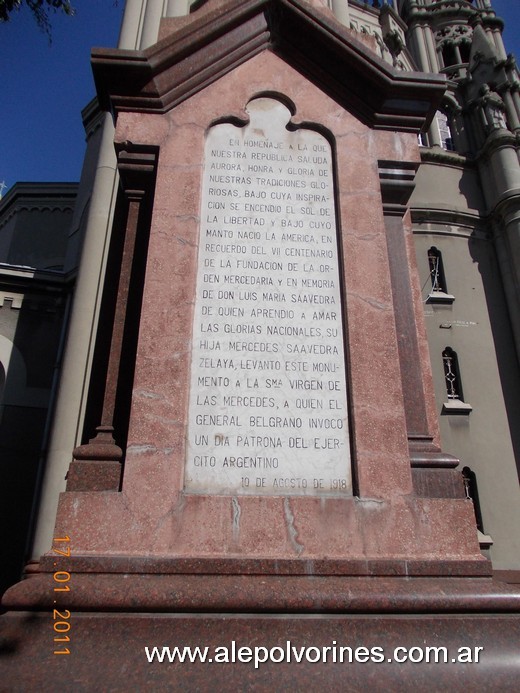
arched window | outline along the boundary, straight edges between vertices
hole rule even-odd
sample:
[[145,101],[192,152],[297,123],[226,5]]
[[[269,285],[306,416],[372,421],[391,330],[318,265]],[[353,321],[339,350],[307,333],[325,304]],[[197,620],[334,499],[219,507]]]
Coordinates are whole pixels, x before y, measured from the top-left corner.
[[448,151],[454,151],[455,149],[453,141],[451,129],[448,116],[445,112],[438,111],[436,116],[436,120],[441,146],[444,149]]
[[447,400],[443,405],[443,413],[448,414],[468,414],[472,409],[471,405],[464,401],[458,356],[456,352],[450,347],[446,347],[442,353],[442,357]]
[[427,298],[427,303],[453,303],[455,297],[448,293],[447,285],[441,251],[435,247],[431,247],[428,251],[428,262],[430,274],[431,288]]
[[459,50],[461,58],[462,63],[469,63],[470,57],[471,47],[471,43],[467,41],[462,41],[459,46]]
[[480,505],[476,475],[468,466],[463,468],[462,473],[465,489],[466,497],[472,501],[474,509],[476,522],[478,530],[484,534],[484,530]]
[[428,258],[432,288],[432,292],[442,292],[447,293],[447,289],[441,252],[435,247],[431,247],[428,251]]
[[486,535],[484,528],[481,509],[476,474],[467,466],[462,469],[462,475],[467,499],[472,501],[478,534],[479,543],[481,549],[489,549],[493,544],[492,536]]
[[454,399],[463,401],[462,386],[460,377],[460,373],[457,354],[449,347],[447,347],[442,354],[446,387],[448,399]]
[[446,42],[442,47],[442,54],[443,62],[445,67],[449,67],[458,63],[458,57],[456,53],[454,45],[450,42]]

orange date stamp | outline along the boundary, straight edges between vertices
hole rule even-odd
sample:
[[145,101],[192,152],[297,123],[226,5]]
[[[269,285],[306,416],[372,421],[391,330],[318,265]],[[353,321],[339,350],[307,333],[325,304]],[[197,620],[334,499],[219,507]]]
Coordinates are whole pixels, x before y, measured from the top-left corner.
[[[54,641],[55,647],[61,647],[58,643],[66,643],[70,645],[71,639],[70,635],[71,627],[71,612],[67,609],[63,609],[53,608],[53,621]],[[53,579],[56,584],[54,588],[55,597],[54,602],[56,604],[60,592],[71,592],[70,580],[71,576],[68,571],[56,570],[53,574]],[[66,536],[64,537],[58,537],[53,539],[52,551],[57,555],[70,557],[70,538]],[[54,649],[54,655],[69,655],[71,652],[69,646],[63,645],[61,649]]]

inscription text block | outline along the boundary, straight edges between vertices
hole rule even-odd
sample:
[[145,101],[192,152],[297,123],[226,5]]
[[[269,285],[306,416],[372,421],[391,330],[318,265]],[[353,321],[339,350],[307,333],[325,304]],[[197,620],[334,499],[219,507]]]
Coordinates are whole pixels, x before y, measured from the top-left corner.
[[218,124],[208,132],[205,153],[196,302],[194,324],[185,490],[192,493],[269,495],[350,495],[352,491],[343,333],[331,148],[325,137],[311,129],[287,130],[290,112],[282,103],[270,98],[257,98],[248,105],[250,123],[242,129],[231,124]]

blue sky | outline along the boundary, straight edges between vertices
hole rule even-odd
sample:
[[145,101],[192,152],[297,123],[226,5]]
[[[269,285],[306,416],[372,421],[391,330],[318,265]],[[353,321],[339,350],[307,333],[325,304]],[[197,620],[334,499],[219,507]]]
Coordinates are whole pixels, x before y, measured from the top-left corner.
[[17,13],[10,22],[0,25],[0,61],[2,92],[0,107],[0,182],[4,179],[8,187],[19,181],[79,181],[85,145],[81,111],[95,94],[90,65],[90,51],[93,46],[113,46],[117,44],[124,2],[111,0],[72,0],[77,12],[72,18],[57,14],[52,17],[52,45],[44,33],[38,29],[29,11],[25,9]]
[[492,5],[498,16],[505,20],[506,28],[504,34],[504,40],[507,51],[515,54],[518,63],[520,64],[520,0],[492,0]]
[[[90,65],[90,49],[94,46],[112,47],[117,44],[124,0],[72,0],[77,12],[74,18],[57,15],[53,16],[52,45],[36,26],[29,12],[22,9],[8,24],[0,24],[0,56],[2,95],[0,106],[0,182],[5,181],[7,188],[19,181],[43,182],[48,181],[79,181],[84,150],[84,134],[80,112],[95,94]],[[498,14],[506,20],[505,42],[507,50],[515,53],[520,61],[520,0],[493,0],[493,5]]]

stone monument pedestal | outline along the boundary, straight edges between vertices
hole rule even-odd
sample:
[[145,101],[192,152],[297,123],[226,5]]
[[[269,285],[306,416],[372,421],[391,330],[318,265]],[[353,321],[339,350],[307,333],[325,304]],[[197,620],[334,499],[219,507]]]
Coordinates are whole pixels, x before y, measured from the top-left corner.
[[[114,251],[119,267],[117,296],[106,302],[100,325],[113,325],[110,345],[92,379],[106,381],[103,403],[89,403],[98,415],[97,435],[75,450],[66,492],[61,495],[52,547],[3,600],[8,682],[122,691],[127,685],[186,688],[297,689],[314,683],[330,690],[374,687],[405,690],[492,684],[495,691],[511,688],[519,667],[514,645],[520,632],[518,590],[492,581],[490,564],[480,554],[472,504],[465,495],[456,460],[441,450],[407,204],[419,160],[416,135],[435,112],[445,87],[440,77],[396,72],[350,36],[320,4],[295,0],[244,0],[230,4],[209,3],[183,23],[165,22],[162,42],[142,52],[106,51],[93,55],[100,101],[117,115],[116,146],[122,183],[120,216],[114,223]],[[149,662],[144,649],[208,647],[207,663]],[[20,662],[30,659],[33,668],[21,671]]]
[[[22,583],[25,597],[19,596],[21,585],[6,594],[5,605],[31,611],[11,612],[2,619],[2,671],[9,690],[31,690],[39,686],[87,691],[98,689],[116,691],[128,690],[129,681],[137,688],[153,685],[157,691],[172,688],[203,691],[217,688],[301,690],[302,686],[320,686],[327,690],[346,689],[359,692],[369,686],[374,690],[433,690],[445,685],[455,690],[513,690],[518,679],[519,591],[487,578],[448,577],[441,578],[313,576],[225,574],[216,575],[178,574],[72,574],[68,598],[60,598],[59,620],[52,619],[52,576],[32,576]],[[52,654],[64,644],[54,642],[53,623],[61,623],[70,609],[70,655]],[[162,648],[190,649],[195,660],[169,661]]]

